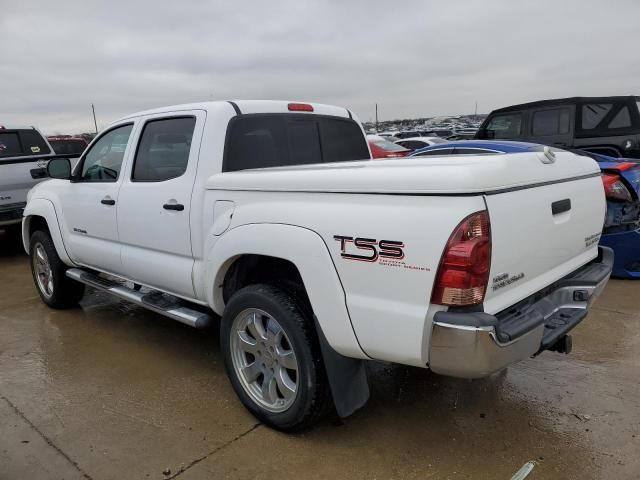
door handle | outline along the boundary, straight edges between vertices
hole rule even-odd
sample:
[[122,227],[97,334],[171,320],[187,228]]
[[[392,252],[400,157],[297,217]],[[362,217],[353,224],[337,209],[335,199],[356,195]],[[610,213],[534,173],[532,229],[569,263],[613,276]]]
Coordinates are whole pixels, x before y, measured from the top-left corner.
[[163,205],[164,210],[183,211],[184,209],[184,205],[180,204],[173,204],[167,203]]
[[552,209],[552,215],[555,215],[566,212],[570,210],[571,210],[571,200],[569,199],[564,199],[552,203],[551,205]]
[[108,197],[106,197],[101,200],[101,201],[102,204],[107,205],[111,205],[109,206],[115,205],[116,201]]

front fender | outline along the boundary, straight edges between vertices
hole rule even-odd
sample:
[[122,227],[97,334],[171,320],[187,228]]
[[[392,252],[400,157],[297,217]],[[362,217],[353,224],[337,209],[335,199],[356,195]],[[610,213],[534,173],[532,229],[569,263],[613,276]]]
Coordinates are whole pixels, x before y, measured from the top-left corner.
[[242,255],[251,254],[275,257],[290,261],[296,266],[301,276],[315,315],[328,342],[339,353],[347,357],[367,359],[357,341],[347,310],[344,290],[326,245],[321,237],[315,232],[305,228],[283,224],[249,224],[233,228],[217,238],[213,238],[206,251],[206,284],[214,287],[207,290],[207,302],[215,312],[221,315],[225,308],[222,291],[225,274],[234,261]]
[[75,265],[68,255],[64,244],[58,219],[53,203],[47,199],[37,198],[29,201],[23,213],[22,230],[23,247],[29,255],[29,244],[30,240],[29,236],[31,221],[36,216],[44,218],[46,222],[52,239],[59,257],[66,265],[71,266]]

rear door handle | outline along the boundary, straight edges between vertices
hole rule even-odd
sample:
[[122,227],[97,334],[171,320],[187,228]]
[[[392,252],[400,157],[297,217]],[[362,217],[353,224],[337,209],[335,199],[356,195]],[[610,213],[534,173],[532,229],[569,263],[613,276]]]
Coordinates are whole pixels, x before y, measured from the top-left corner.
[[115,205],[116,201],[108,197],[106,197],[101,200],[102,205],[103,204],[112,206]]
[[184,209],[184,205],[180,204],[173,204],[167,203],[163,205],[164,210],[183,211]]

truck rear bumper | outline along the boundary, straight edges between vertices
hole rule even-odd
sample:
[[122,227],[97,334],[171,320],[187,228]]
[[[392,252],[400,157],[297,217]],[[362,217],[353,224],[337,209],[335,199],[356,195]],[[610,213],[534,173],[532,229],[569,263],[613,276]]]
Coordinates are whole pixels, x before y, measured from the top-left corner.
[[436,373],[463,378],[481,378],[500,370],[511,364],[535,355],[547,349],[556,349],[566,338],[567,333],[585,318],[590,307],[605,287],[612,270],[614,259],[613,250],[599,246],[599,253],[596,259],[543,290],[507,310],[495,315],[479,312],[461,312],[443,311],[435,314],[431,338],[429,367]]

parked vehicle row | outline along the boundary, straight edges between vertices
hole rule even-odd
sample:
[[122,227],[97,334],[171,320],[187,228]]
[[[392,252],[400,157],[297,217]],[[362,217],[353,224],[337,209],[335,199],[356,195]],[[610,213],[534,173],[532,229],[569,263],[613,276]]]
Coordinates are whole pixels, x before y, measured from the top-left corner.
[[570,331],[582,321],[609,278],[613,263],[612,250],[598,245],[606,208],[600,169],[592,158],[549,148],[491,155],[475,153],[454,158],[413,158],[369,161],[372,153],[356,115],[344,108],[311,103],[263,101],[235,101],[181,105],[132,114],[113,123],[93,140],[73,169],[70,160],[58,158],[48,162],[49,181],[38,184],[29,193],[22,228],[24,246],[30,257],[34,282],[44,303],[54,308],[70,308],[82,298],[85,284],[197,328],[207,326],[220,315],[220,340],[228,375],[240,400],[258,419],[280,430],[295,431],[314,425],[332,405],[344,417],[366,404],[369,394],[364,362],[372,359],[428,368],[439,374],[468,378],[482,377],[547,350],[567,353],[571,350]]
[[[613,269],[613,276],[627,278],[640,278],[640,209],[640,163],[584,151],[576,150],[574,153],[592,158],[598,163],[602,173],[602,180],[607,203],[607,211],[600,244],[612,248],[615,253],[615,261]],[[457,155],[487,155],[509,153],[542,152],[545,147],[539,144],[511,141],[457,141],[439,144],[412,152],[410,156],[415,157]],[[560,151],[553,148],[554,152]]]
[[640,97],[632,96],[620,96],[618,97],[577,97],[540,101],[506,107],[493,111],[485,120],[476,134],[476,139],[518,140],[569,148],[579,149],[614,157],[640,158]]
[[397,144],[386,138],[378,135],[367,135],[367,140],[369,148],[371,152],[371,158],[375,159],[392,158],[397,158],[404,157],[411,153],[412,150],[401,145]]

